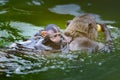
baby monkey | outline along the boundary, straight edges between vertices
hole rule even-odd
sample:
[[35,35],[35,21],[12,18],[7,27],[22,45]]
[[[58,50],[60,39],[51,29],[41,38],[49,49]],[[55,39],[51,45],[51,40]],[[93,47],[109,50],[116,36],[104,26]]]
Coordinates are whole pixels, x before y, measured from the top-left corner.
[[29,49],[36,50],[45,51],[58,52],[58,51],[66,53],[68,52],[68,49],[66,45],[67,44],[63,36],[62,35],[62,34],[58,26],[54,24],[48,24],[43,30],[39,30],[39,32],[37,32],[34,36],[27,40],[26,41],[14,43],[11,45],[10,46],[15,48],[18,49],[20,48],[25,49]]
[[67,52],[68,50],[67,46],[65,45],[68,43],[66,43],[64,38],[58,26],[54,24],[50,24],[46,26],[44,30],[41,30],[41,34],[42,38],[40,39],[39,40],[35,45],[35,47],[34,45],[35,49],[40,50],[51,50],[57,52],[55,51]]

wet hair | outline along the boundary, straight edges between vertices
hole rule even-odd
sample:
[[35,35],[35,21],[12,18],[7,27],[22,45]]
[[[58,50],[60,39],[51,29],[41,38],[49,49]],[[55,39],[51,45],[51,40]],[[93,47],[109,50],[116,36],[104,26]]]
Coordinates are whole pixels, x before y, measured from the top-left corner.
[[60,32],[60,30],[58,26],[54,24],[48,24],[45,28],[46,31],[51,30],[55,31],[53,32],[55,33]]

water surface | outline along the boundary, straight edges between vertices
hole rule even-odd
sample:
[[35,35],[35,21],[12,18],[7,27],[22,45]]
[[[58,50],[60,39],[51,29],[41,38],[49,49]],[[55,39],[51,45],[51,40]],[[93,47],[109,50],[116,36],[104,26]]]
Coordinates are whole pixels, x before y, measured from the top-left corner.
[[[119,55],[120,47],[120,29],[119,17],[120,19],[119,12],[120,14],[119,6],[120,8],[119,3],[120,1],[116,0],[115,1],[111,0],[98,0],[100,1],[93,0],[89,1],[89,0],[82,1],[84,0],[0,0],[0,23],[9,23],[9,27],[10,26],[17,29],[21,31],[20,34],[25,37],[27,36],[28,37],[34,34],[34,33],[48,24],[52,23],[58,25],[61,29],[65,30],[66,21],[73,18],[75,16],[77,16],[85,13],[89,13],[93,14],[96,18],[96,22],[106,23],[112,33],[111,32],[114,42],[113,41],[114,45],[112,52],[108,54],[108,53],[103,52],[99,53],[96,53],[89,55],[85,53],[77,52],[65,54],[58,53],[54,54],[51,54],[47,56],[43,55],[32,55],[12,54],[8,54],[1,52],[0,59],[0,80],[119,80],[120,78],[120,53]],[[2,31],[1,29],[0,36],[9,36],[9,34],[5,31],[7,30]]]

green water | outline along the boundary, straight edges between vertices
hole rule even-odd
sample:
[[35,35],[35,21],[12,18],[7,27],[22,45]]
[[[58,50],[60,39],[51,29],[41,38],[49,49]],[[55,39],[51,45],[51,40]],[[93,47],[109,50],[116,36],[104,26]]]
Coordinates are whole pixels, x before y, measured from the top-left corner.
[[[23,37],[28,37],[32,35],[38,30],[51,23],[56,24],[62,29],[65,29],[65,25],[67,20],[71,19],[75,16],[86,13],[90,13],[94,15],[96,17],[96,21],[106,23],[109,28],[110,28],[113,39],[114,46],[111,53],[100,52],[89,55],[85,53],[77,52],[65,54],[58,53],[54,54],[51,54],[47,56],[33,55],[11,54],[4,55],[6,54],[0,52],[2,56],[0,54],[0,80],[120,80],[120,48],[120,32],[119,27],[120,29],[120,21],[119,23],[120,15],[119,17],[120,9],[119,11],[120,4],[119,6],[120,1],[118,0],[0,0],[0,26],[3,22],[4,23],[1,27],[0,37],[3,36],[1,37],[6,37],[4,41],[4,38],[1,40],[0,45],[7,45],[5,44],[11,41],[15,41],[13,39],[20,39]],[[18,30],[15,30],[11,31],[12,28],[16,28]],[[9,37],[11,33],[13,38],[9,38]],[[22,31],[18,34],[17,31]],[[23,36],[19,38],[15,38],[13,37],[18,37]],[[9,33],[5,32],[8,31]]]

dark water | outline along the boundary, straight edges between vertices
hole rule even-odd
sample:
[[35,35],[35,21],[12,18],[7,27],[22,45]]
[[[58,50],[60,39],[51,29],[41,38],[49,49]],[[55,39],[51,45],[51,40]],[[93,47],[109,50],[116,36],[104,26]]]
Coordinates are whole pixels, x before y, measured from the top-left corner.
[[[80,15],[85,13],[89,13],[93,14],[96,18],[96,21],[106,23],[109,28],[110,28],[114,43],[114,47],[111,53],[109,54],[104,52],[91,54],[92,55],[88,55],[85,53],[76,52],[67,54],[55,53],[57,54],[51,54],[47,56],[41,55],[43,56],[37,55],[33,55],[11,54],[7,54],[0,52],[0,80],[120,80],[120,49],[120,32],[119,27],[120,29],[120,21],[119,23],[120,15],[119,17],[120,9],[119,11],[120,4],[119,6],[120,1],[118,0],[87,0],[0,0],[0,23],[9,23],[8,27],[9,26],[16,28],[21,31],[22,31],[21,35],[25,36],[29,36],[33,35],[36,31],[42,28],[46,25],[52,23],[57,24],[61,29],[65,29],[65,25],[67,20],[71,19],[75,16]],[[9,34],[4,29],[0,31],[0,36],[8,36]],[[1,27],[5,28],[8,26],[3,26]],[[0,44],[3,44],[2,41]]]

